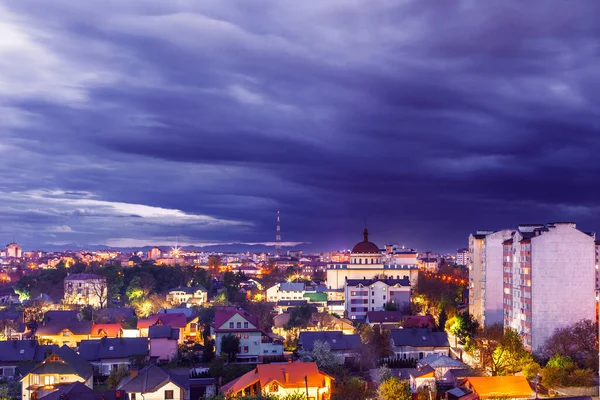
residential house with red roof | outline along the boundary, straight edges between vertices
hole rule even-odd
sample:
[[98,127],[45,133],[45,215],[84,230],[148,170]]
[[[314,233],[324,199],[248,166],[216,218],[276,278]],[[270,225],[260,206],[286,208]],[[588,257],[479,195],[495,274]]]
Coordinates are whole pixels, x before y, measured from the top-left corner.
[[236,360],[238,362],[257,362],[266,356],[279,356],[283,354],[283,345],[281,342],[271,338],[271,336],[261,330],[259,326],[257,318],[248,314],[242,310],[233,310],[229,311],[220,311],[216,312],[214,322],[211,328],[211,336],[215,340],[216,354],[221,354],[221,339],[227,335],[232,335],[237,336],[240,342],[240,350]]
[[198,329],[198,317],[193,315],[191,317],[187,317],[184,313],[160,313],[151,316],[145,319],[138,320],[137,325],[140,337],[148,337],[148,331],[150,326],[169,326],[172,328],[178,328],[180,336],[179,339],[179,343],[183,343],[185,339],[193,341],[199,339],[201,333]]
[[315,362],[302,362],[298,361],[293,363],[274,364],[259,364],[251,371],[231,382],[223,386],[221,390],[223,394],[242,396],[259,394],[270,395],[274,395],[283,397],[295,393],[307,394],[307,398],[313,400],[324,400],[330,397],[333,378],[319,370]]
[[92,324],[92,330],[90,335],[90,339],[99,339],[104,337],[113,338],[119,338],[122,334],[122,326],[117,323],[109,323],[105,324]]

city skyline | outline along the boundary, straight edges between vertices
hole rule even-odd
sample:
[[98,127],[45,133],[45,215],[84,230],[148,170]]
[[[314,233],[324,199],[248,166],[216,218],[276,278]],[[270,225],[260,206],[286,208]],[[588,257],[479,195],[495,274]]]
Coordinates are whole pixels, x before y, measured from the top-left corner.
[[0,1],[0,61],[0,95],[0,240],[15,240],[28,249],[70,245],[124,247],[169,243],[275,243],[277,209],[281,209],[281,241],[303,243],[300,247],[312,252],[348,248],[360,239],[365,218],[375,244],[393,243],[448,253],[467,246],[467,235],[480,229],[516,228],[518,224],[573,220],[582,231],[595,231],[600,224],[595,183],[600,172],[595,153],[600,146],[597,36],[600,32],[598,3],[538,2],[523,9],[520,2],[472,3],[468,8],[408,1],[377,4],[339,2],[265,3],[270,12],[254,6],[204,2],[197,6],[153,1],[142,3],[46,2]]

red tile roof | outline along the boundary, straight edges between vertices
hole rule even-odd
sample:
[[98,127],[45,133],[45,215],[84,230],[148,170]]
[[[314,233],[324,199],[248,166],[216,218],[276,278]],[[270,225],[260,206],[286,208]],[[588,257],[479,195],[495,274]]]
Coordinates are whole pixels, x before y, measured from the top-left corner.
[[117,323],[112,324],[92,324],[92,330],[90,336],[93,337],[103,337],[105,336],[111,338],[119,337],[121,329],[121,325]]
[[173,313],[171,314],[157,314],[153,315],[146,319],[138,320],[137,324],[137,328],[140,329],[147,328],[152,325],[169,325],[174,328],[186,328],[186,318],[185,314],[181,313]]
[[328,375],[319,371],[315,362],[302,362],[298,361],[293,363],[271,364],[259,364],[256,368],[237,379],[223,386],[221,389],[223,393],[237,393],[249,386],[259,382],[262,389],[273,382],[277,382],[281,386],[285,388],[305,388],[305,376],[308,378],[308,387],[324,387],[326,383],[325,377],[329,377]]

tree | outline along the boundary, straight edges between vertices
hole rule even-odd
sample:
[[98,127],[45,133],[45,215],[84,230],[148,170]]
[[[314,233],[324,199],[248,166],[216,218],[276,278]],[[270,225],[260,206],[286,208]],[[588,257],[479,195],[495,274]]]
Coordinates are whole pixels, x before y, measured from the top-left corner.
[[393,374],[391,370],[385,365],[384,365],[377,369],[377,370],[375,374],[374,380],[379,384],[385,381],[393,376]]
[[551,337],[547,339],[542,349],[542,356],[548,359],[556,355],[565,356],[577,363],[580,367],[596,369],[598,365],[598,354],[597,343],[598,329],[596,324],[592,321],[588,319],[584,319],[571,326],[560,328],[555,330]]
[[12,336],[12,332],[18,330],[18,325],[16,321],[8,318],[0,320],[0,337],[4,338],[3,339],[3,340],[7,340]]
[[28,275],[25,275],[19,279],[14,288],[15,293],[19,295],[19,300],[22,302],[31,298],[31,293],[32,287],[36,285],[37,281],[36,278]]
[[242,302],[242,308],[249,314],[256,317],[258,319],[259,329],[269,332],[273,325],[273,317],[271,313],[273,308],[271,304],[263,302]]
[[331,400],[363,400],[371,397],[371,394],[367,387],[366,383],[358,377],[354,377],[339,381],[334,381],[335,387]]
[[313,347],[312,351],[302,350],[299,353],[299,357],[301,361],[308,362],[312,361],[316,363],[319,369],[331,375],[335,376],[341,373],[343,368],[342,362],[331,351],[329,343],[317,340],[313,342]]
[[392,377],[381,383],[377,391],[377,396],[378,400],[412,400],[412,395],[408,381],[400,381],[397,377]]
[[89,281],[88,286],[90,291],[90,295],[96,298],[98,303],[98,307],[101,309],[105,307],[107,303],[108,295],[108,289],[107,282],[106,278],[101,278],[97,279],[93,279]]
[[217,255],[210,255],[208,259],[207,266],[208,264],[208,268],[212,275],[216,275],[220,272],[220,268],[222,264],[221,257]]
[[398,311],[398,305],[394,303],[388,302],[384,304],[384,310],[387,311]]
[[236,356],[239,352],[240,348],[240,342],[239,338],[231,334],[227,334],[221,338],[221,353],[227,355],[228,361],[235,361]]
[[448,316],[446,311],[445,308],[442,308],[438,316],[437,327],[440,332],[443,332],[445,329],[446,322],[448,321]]
[[593,382],[594,372],[590,369],[578,368],[577,364],[567,356],[556,355],[549,360],[545,368],[543,368],[540,372],[544,386],[550,388],[561,386],[592,386]]
[[287,324],[285,325],[285,329],[288,330],[303,328],[307,327],[312,315],[312,310],[310,306],[306,304],[295,307],[290,310],[290,317]]
[[18,399],[22,398],[21,389],[21,383],[17,380],[9,379],[4,377],[0,377],[0,400],[9,400]]
[[128,371],[126,367],[124,365],[120,365],[117,369],[111,369],[111,371],[108,377],[106,382],[109,389],[112,390],[116,389],[116,388],[121,380],[128,375]]
[[126,290],[126,295],[130,302],[135,300],[142,299],[144,295],[144,293],[141,288],[141,284],[139,276],[135,276],[130,282]]
[[121,291],[124,285],[124,278],[122,270],[120,266],[113,264],[108,264],[98,270],[98,274],[105,277],[107,282],[107,293],[108,299],[118,299],[121,293]]
[[381,330],[377,324],[373,328],[368,324],[364,324],[359,328],[359,332],[363,346],[361,346],[360,352],[361,365],[369,368],[373,366],[377,360],[387,357],[392,353],[390,339],[390,330]]
[[520,335],[514,330],[510,328],[504,329],[503,325],[498,323],[486,327],[477,333],[470,343],[470,352],[478,354],[481,368],[490,372],[492,376],[503,375],[507,372],[513,374],[520,371],[525,362],[530,361],[531,355],[524,348]]
[[453,327],[451,329],[451,333],[455,335],[459,341],[463,345],[475,335],[479,327],[479,323],[471,314],[466,311],[456,314]]

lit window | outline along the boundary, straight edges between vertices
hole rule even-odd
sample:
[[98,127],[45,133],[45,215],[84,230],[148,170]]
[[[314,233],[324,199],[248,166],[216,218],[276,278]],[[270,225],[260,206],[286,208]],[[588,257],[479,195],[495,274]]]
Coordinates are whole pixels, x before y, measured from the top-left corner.
[[276,383],[272,383],[269,387],[269,392],[278,392],[279,390],[279,385]]
[[249,336],[246,332],[244,335],[244,339],[248,339],[249,337]]
[[169,400],[174,399],[174,391],[172,390],[165,390],[164,393],[164,399],[165,399]]

